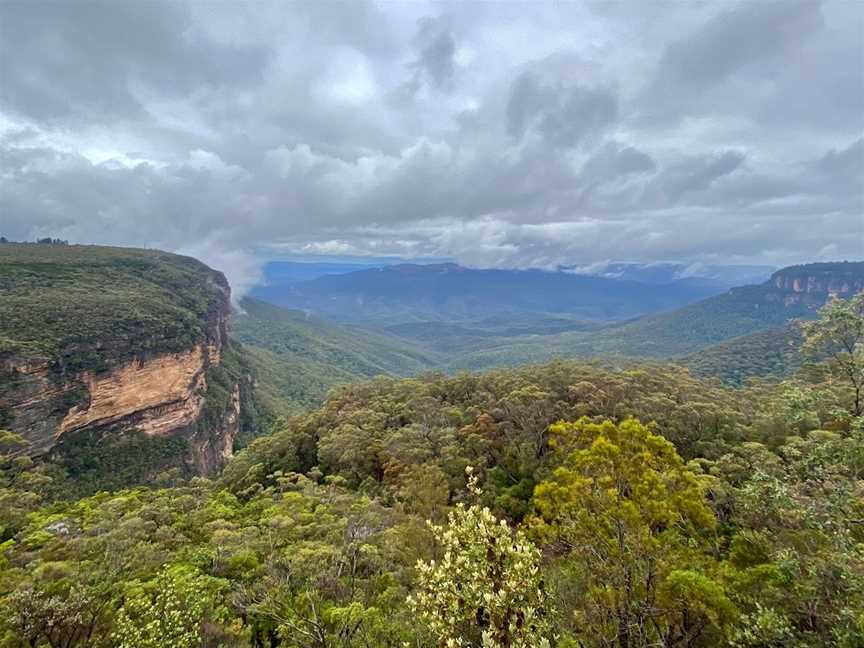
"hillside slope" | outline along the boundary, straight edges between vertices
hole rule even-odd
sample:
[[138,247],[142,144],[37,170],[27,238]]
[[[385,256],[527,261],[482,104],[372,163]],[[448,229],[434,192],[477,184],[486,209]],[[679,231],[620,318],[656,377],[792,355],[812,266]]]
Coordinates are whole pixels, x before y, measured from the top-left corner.
[[172,465],[187,473],[212,474],[229,458],[242,421],[241,402],[249,396],[243,356],[227,339],[230,291],[224,276],[194,259],[157,251],[106,247],[0,243],[0,425],[22,435],[28,441],[30,454],[59,456],[74,473],[106,472],[100,461],[112,462],[111,472],[145,477]]
[[232,335],[243,343],[255,366],[261,396],[267,399],[273,409],[288,413],[321,404],[329,388],[382,374],[407,376],[441,365],[441,358],[395,337],[332,324],[299,311],[283,309],[252,298],[246,298],[241,302],[242,312],[234,312]]
[[812,318],[832,293],[847,297],[864,289],[864,262],[841,262],[808,264],[788,267],[775,272],[768,281],[760,285],[740,287],[667,313],[644,317],[622,326],[604,330],[591,336],[590,342],[603,352],[614,352],[647,357],[675,356],[690,353],[709,345],[753,332],[785,325],[789,321],[796,318]]
[[804,340],[800,327],[792,323],[783,327],[764,330],[741,336],[704,348],[681,359],[680,363],[690,369],[693,374],[702,377],[717,377],[727,384],[740,386],[750,377],[768,377],[781,378],[791,374],[803,364],[801,349]]

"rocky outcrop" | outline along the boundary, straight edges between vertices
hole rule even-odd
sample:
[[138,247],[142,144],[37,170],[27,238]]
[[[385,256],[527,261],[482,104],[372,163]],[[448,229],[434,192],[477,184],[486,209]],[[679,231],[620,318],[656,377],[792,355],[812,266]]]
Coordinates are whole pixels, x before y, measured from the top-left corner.
[[[63,357],[51,357],[11,352],[0,353],[0,428],[5,427],[23,436],[28,442],[31,455],[53,455],[81,434],[117,437],[128,434],[178,438],[184,440],[185,456],[168,458],[167,464],[181,467],[186,474],[210,475],[219,470],[231,456],[241,419],[241,389],[244,377],[236,372],[227,372],[223,365],[228,348],[227,323],[230,311],[229,289],[223,275],[213,272],[212,284],[221,296],[206,313],[200,329],[203,333],[184,350],[175,350],[180,344],[175,340],[160,351],[161,341],[155,339],[146,353],[125,354],[123,348],[100,348],[100,340],[88,340],[88,345],[105,356],[102,369],[70,370]],[[220,372],[218,390],[209,383],[214,372]]]
[[864,290],[864,263],[856,262],[844,262],[840,263],[819,263],[785,268],[772,275],[769,284],[777,293],[774,297],[781,300],[785,306],[790,307],[799,305],[812,309],[819,308],[831,295],[847,298]]

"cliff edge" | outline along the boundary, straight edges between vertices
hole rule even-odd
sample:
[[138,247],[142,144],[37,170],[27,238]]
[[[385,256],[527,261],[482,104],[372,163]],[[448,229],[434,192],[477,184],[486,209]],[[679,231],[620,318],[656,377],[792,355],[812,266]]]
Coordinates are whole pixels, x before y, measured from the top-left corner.
[[177,466],[186,474],[212,475],[229,459],[240,427],[242,392],[249,388],[239,352],[228,340],[227,324],[230,313],[230,289],[223,275],[196,260],[159,251],[91,246],[0,243],[0,426],[22,435],[29,443],[29,454],[54,457],[72,453],[80,464],[82,449],[133,437],[140,442],[126,446],[141,454],[143,448],[157,448],[156,456],[131,457],[147,464],[146,471]]

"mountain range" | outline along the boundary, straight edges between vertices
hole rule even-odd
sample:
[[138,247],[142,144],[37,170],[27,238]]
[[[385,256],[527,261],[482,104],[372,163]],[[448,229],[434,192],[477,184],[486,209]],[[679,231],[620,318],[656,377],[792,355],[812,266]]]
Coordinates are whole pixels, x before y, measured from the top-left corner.
[[[562,265],[558,267],[558,271],[579,275],[592,276],[654,284],[668,284],[681,281],[727,288],[764,281],[778,268],[765,265],[708,265],[700,263],[660,262],[645,263],[604,261],[599,263]],[[345,274],[361,270],[412,263],[398,258],[312,261],[270,261],[264,264],[261,285],[266,286],[307,281],[323,276]],[[414,261],[414,265],[432,265],[432,259],[422,263]]]
[[371,325],[417,322],[470,322],[495,316],[550,315],[586,322],[607,322],[670,309],[716,293],[719,288],[680,281],[662,285],[561,272],[526,270],[469,269],[452,263],[420,265],[404,264],[361,270],[343,274],[321,276],[313,280],[256,287],[251,295],[282,307],[308,311],[333,320]]
[[[831,294],[848,296],[864,289],[864,262],[837,262],[793,266],[776,271],[759,283],[723,290],[682,279],[661,283],[679,271],[668,264],[662,268],[623,268],[645,277],[645,284],[626,279],[533,271],[476,271],[452,265],[400,265],[352,272],[295,284],[259,288],[254,292],[264,299],[307,309],[293,316],[295,325],[327,319],[332,330],[355,336],[362,330],[379,334],[379,344],[398,344],[415,350],[423,365],[458,371],[539,362],[556,357],[594,357],[675,358],[701,375],[716,375],[735,384],[750,375],[782,374],[798,365],[797,345],[799,338],[787,324],[798,318],[810,319]],[[757,266],[743,272],[761,273],[765,268]]]

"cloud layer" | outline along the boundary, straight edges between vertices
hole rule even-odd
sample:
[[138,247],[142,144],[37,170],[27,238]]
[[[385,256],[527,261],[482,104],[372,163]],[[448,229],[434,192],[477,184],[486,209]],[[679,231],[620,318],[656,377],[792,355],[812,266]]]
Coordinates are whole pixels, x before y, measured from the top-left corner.
[[240,288],[255,278],[255,258],[293,253],[451,257],[466,264],[518,267],[590,264],[605,259],[784,263],[864,255],[864,15],[855,3],[771,2],[672,4],[616,3],[547,5],[308,3],[105,2],[0,4],[0,233],[16,240],[50,235],[74,240],[190,251],[223,268]]

